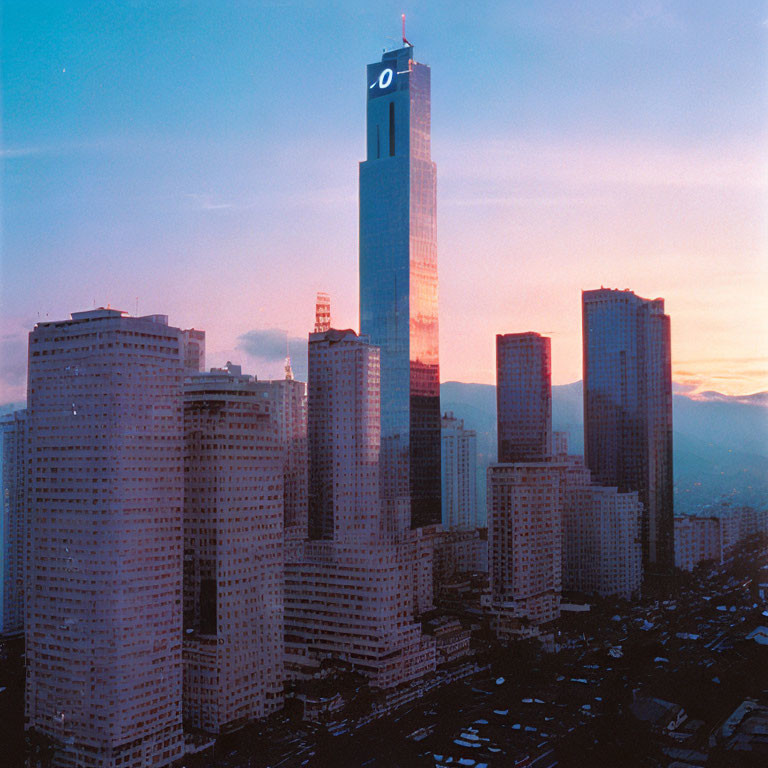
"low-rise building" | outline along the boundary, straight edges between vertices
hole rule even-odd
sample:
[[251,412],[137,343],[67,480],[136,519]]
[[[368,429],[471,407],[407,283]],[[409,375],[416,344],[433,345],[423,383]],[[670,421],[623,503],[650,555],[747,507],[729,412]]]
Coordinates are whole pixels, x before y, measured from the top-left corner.
[[638,720],[649,723],[653,729],[663,731],[673,731],[681,725],[687,718],[685,711],[680,705],[659,698],[651,697],[635,696],[629,707],[633,714]]
[[755,699],[747,698],[724,721],[711,735],[709,743],[712,748],[717,745],[729,752],[740,753],[744,755],[748,754],[755,759],[763,758],[768,762],[768,707],[760,703]]
[[438,666],[450,663],[465,657],[470,654],[470,643],[471,633],[469,629],[464,629],[458,619],[447,617],[439,617],[428,622],[426,629],[428,633],[435,638],[436,658]]
[[768,511],[747,506],[732,507],[726,504],[708,507],[695,514],[679,515],[674,517],[675,545],[675,566],[680,569],[690,571],[700,563],[711,560],[721,563],[730,555],[739,543],[752,536],[768,533]]

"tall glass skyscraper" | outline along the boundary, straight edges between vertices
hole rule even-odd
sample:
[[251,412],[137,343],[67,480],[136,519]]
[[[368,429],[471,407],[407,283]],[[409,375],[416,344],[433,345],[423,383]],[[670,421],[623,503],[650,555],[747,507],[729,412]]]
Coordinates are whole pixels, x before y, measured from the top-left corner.
[[582,292],[583,327],[585,460],[595,479],[600,485],[617,487],[620,492],[637,491],[644,508],[642,520],[643,565],[647,573],[669,573],[674,566],[671,352],[670,343],[670,317],[664,313],[664,299],[645,300],[630,291],[601,289]]
[[411,528],[441,523],[441,438],[439,388],[436,222],[436,167],[430,155],[430,68],[414,60],[412,46],[384,53],[381,61],[367,66],[367,159],[360,164],[360,328],[381,351],[381,490],[383,500],[410,500]]

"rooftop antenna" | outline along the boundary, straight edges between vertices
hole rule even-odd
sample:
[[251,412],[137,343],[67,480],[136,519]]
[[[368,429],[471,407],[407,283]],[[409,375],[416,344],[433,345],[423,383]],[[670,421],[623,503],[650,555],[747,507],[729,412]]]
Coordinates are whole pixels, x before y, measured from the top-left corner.
[[294,377],[292,369],[291,362],[289,347],[289,341],[288,332],[286,332],[286,355],[284,368],[285,376],[285,380],[293,380]]
[[404,45],[412,47],[414,46],[407,40],[405,33],[405,14],[403,13],[401,17],[402,21],[402,41]]

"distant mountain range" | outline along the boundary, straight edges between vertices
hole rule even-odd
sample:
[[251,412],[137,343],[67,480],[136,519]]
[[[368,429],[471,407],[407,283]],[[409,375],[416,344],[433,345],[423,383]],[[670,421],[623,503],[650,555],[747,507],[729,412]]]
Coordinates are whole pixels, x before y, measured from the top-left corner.
[[[733,502],[768,507],[768,392],[733,397],[714,392],[690,395],[680,393],[673,395],[675,511],[688,512],[727,497]],[[441,385],[441,410],[451,411],[478,435],[478,502],[485,510],[485,468],[496,459],[496,409],[495,386],[447,381]],[[570,432],[570,453],[583,454],[583,424],[582,385],[581,381],[553,387],[553,429]],[[23,403],[0,405],[0,414],[22,407]]]
[[[680,512],[688,512],[727,497],[734,503],[768,506],[768,392],[736,397],[708,392],[695,395],[675,394],[673,398],[675,509]],[[465,426],[478,432],[479,503],[485,506],[485,468],[496,459],[496,415],[495,386],[447,382],[441,385],[441,410],[452,411],[456,417],[464,419]],[[582,381],[553,387],[553,429],[570,432],[570,453],[583,454],[583,428]]]

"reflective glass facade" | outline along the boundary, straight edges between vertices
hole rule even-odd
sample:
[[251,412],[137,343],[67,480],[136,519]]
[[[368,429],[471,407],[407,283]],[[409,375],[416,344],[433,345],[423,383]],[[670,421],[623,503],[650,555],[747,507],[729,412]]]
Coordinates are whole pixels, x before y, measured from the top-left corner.
[[629,291],[599,289],[582,293],[583,328],[585,460],[599,485],[617,487],[620,492],[637,491],[644,508],[642,520],[643,560],[646,571],[659,574],[671,571],[674,565],[671,359],[669,315],[664,314],[664,299],[646,300]]
[[360,328],[381,351],[381,489],[383,499],[410,499],[412,528],[435,524],[441,521],[441,438],[439,390],[436,219],[436,168],[430,153],[430,68],[414,61],[412,46],[385,53],[380,61],[367,67],[367,159],[360,164]]
[[497,374],[497,389],[498,459],[500,463],[530,462],[545,461],[551,456],[552,430],[551,367],[551,343],[549,338],[533,332],[496,336]]

